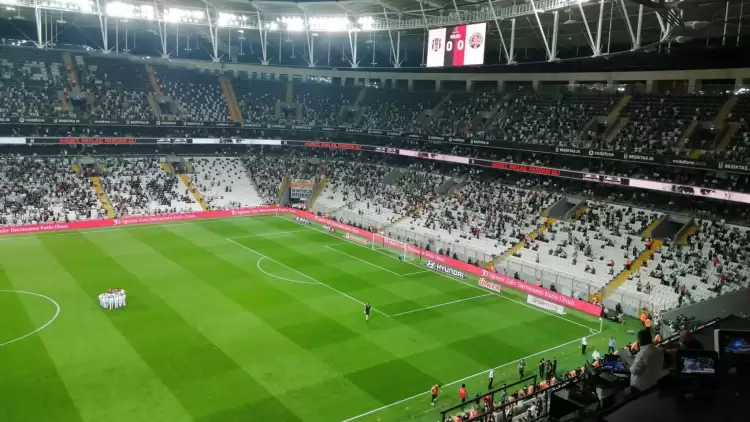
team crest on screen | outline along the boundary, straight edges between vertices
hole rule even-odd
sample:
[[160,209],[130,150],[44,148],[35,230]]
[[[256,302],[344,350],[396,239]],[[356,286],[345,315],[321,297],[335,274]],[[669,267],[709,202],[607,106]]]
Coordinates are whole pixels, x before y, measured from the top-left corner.
[[481,46],[483,42],[483,36],[478,32],[474,32],[471,36],[469,40],[470,47],[474,49],[481,47]]
[[440,38],[433,38],[431,46],[432,50],[436,52],[440,50],[442,42]]

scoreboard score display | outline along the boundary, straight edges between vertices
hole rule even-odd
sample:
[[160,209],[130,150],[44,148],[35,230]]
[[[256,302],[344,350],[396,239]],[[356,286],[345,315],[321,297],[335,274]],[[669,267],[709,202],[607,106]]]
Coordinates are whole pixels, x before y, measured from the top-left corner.
[[484,64],[484,56],[486,41],[486,22],[473,24],[460,25],[444,28],[435,28],[429,30],[426,49],[427,53],[426,67],[444,67],[457,66],[480,65]]

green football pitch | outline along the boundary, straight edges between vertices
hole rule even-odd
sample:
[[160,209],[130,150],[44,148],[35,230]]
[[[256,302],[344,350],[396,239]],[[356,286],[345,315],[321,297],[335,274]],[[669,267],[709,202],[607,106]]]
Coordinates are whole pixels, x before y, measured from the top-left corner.
[[[496,380],[517,380],[516,361],[524,357],[532,374],[540,357],[557,357],[559,370],[581,365],[580,337],[590,335],[589,350],[606,348],[607,336],[615,335],[621,345],[633,338],[625,331],[635,326],[604,323],[602,332],[597,318],[572,312],[560,316],[529,306],[521,293],[506,289],[499,295],[476,286],[476,279],[461,280],[429,270],[418,261],[401,263],[392,252],[373,250],[330,233],[277,216],[266,216],[0,238],[0,421],[131,421],[365,421],[438,420],[438,411],[430,406],[427,391],[434,383],[445,385],[436,409],[456,403],[458,385],[466,383],[470,394],[486,391],[487,369],[496,367]],[[99,307],[97,296],[110,288],[125,288],[129,306],[109,312]],[[363,302],[373,304],[371,321],[365,322]]]

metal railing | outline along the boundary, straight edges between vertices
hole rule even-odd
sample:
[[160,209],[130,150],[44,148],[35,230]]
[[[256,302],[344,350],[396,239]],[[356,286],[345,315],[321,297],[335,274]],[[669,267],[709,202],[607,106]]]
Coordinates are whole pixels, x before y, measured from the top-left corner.
[[[333,208],[325,205],[316,204],[313,211],[327,214],[333,218],[366,228],[369,226],[383,232],[385,236],[421,247],[436,252],[442,249],[444,253],[449,249],[451,256],[456,255],[457,259],[465,262],[469,260],[495,264],[496,272],[512,276],[531,284],[541,281],[543,287],[549,288],[554,284],[555,290],[565,295],[587,301],[589,296],[599,291],[605,283],[599,282],[552,268],[533,263],[524,262],[512,257],[506,259],[500,262],[494,262],[501,253],[493,254],[481,251],[477,248],[417,232],[401,227],[389,227],[387,221],[375,219],[344,207]],[[603,300],[605,307],[613,310],[618,302],[626,315],[638,317],[642,309],[659,310],[658,306],[641,298],[616,291]]]
[[[575,275],[539,264],[522,261],[510,256],[505,260],[496,264],[496,271],[514,277],[531,284],[540,281],[543,287],[548,289],[554,285],[555,290],[562,294],[582,300],[587,300],[589,296],[601,290],[604,284],[590,279],[584,279],[579,275]],[[641,298],[616,291],[603,300],[604,306],[610,309],[614,309],[616,304],[620,304],[625,314],[630,316],[637,317],[642,309],[654,310],[654,304]]]

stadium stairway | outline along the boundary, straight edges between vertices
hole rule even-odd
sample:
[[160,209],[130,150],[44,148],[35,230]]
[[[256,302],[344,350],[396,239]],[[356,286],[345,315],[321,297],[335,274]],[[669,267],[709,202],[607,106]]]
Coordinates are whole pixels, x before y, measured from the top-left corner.
[[737,95],[734,95],[727,99],[727,100],[715,117],[714,121],[719,123],[724,122],[731,112],[738,101]]
[[650,238],[652,234],[652,232],[662,221],[662,219],[654,219],[640,234],[641,237],[646,238]]
[[629,103],[631,99],[631,95],[626,95],[621,98],[621,99],[616,106],[612,109],[608,115],[611,118],[618,117]]
[[281,204],[284,197],[285,189],[289,186],[290,182],[290,178],[288,172],[285,172],[281,184],[280,184],[278,193],[277,198],[277,204]]
[[[495,259],[494,265],[496,265],[514,254],[526,246],[527,241],[523,240],[516,244],[507,251]],[[530,240],[534,240],[538,236],[545,231],[550,227],[558,221],[553,218],[546,218],[545,223],[539,226],[533,231],[529,235]]]
[[73,60],[71,52],[63,52],[62,55],[63,62],[66,67],[69,85],[73,93],[80,93],[80,82],[77,73]]
[[625,269],[618,274],[612,281],[605,285],[601,292],[601,299],[606,298],[619,288],[630,276],[632,274],[638,271],[643,264],[652,257],[657,250],[663,245],[663,242],[659,240],[653,240],[650,248],[649,248],[644,251],[631,263],[631,267],[629,270]]
[[154,70],[150,64],[145,64],[145,68],[147,73],[148,73],[151,84],[153,91],[157,96],[161,96],[162,94],[161,88],[158,79]]
[[99,177],[90,177],[89,179],[94,187],[96,194],[100,202],[105,209],[107,213],[108,219],[113,219],[117,217],[117,213],[114,209],[108,196],[104,190]]
[[222,90],[224,98],[228,108],[230,117],[233,122],[238,123],[242,123],[242,114],[239,108],[238,101],[237,103],[235,92],[231,83],[230,79],[223,75],[219,75],[219,80]]
[[160,165],[164,172],[168,174],[173,174],[174,172],[172,166],[167,162],[162,162]]
[[205,199],[202,194],[189,178],[187,174],[180,174],[179,177],[187,188],[191,193],[196,201],[202,208],[204,210],[208,211],[209,207]]
[[691,224],[682,234],[678,240],[677,243],[681,245],[687,245],[688,243],[688,238],[698,232],[699,228],[695,224]]
[[319,184],[316,185],[312,195],[308,200],[306,206],[309,210],[313,209],[314,204],[320,195],[324,190],[327,184],[327,178],[325,175]]
[[152,93],[148,93],[148,102],[153,115],[157,118],[161,118],[161,110],[158,104],[158,100],[156,99],[156,95]]

